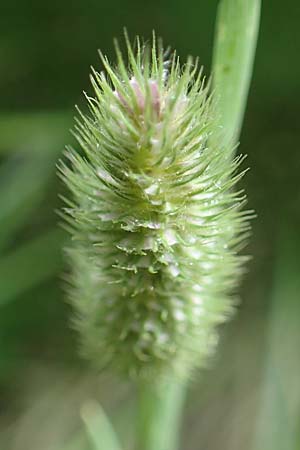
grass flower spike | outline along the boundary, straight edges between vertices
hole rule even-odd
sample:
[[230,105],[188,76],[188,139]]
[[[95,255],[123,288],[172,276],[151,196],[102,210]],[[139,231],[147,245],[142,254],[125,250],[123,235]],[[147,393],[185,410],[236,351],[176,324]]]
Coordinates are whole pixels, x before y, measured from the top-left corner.
[[82,352],[99,367],[107,367],[130,376],[144,378],[174,373],[179,377],[187,377],[195,367],[202,365],[217,343],[217,326],[231,315],[233,307],[232,297],[245,257],[238,255],[248,229],[249,212],[241,212],[244,195],[233,188],[242,175],[238,170],[242,157],[231,160],[232,150],[222,144],[215,114],[213,98],[196,62],[189,58],[182,68],[176,54],[170,56],[154,39],[150,46],[137,39],[134,51],[127,39],[128,65],[117,46],[117,65],[113,68],[102,55],[105,73],[93,71],[92,78],[94,97],[87,96],[90,112],[89,117],[81,114],[76,126],[76,135],[81,151],[69,148],[66,152],[71,164],[60,163],[60,172],[72,196],[66,203],[64,214],[73,238],[69,253],[72,269],[70,296],[75,312],[74,322],[80,336]]

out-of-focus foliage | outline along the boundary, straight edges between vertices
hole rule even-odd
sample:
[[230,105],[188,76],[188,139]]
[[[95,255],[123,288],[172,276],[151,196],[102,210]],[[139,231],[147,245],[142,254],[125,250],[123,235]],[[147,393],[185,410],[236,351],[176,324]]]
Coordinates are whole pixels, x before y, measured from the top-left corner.
[[[110,2],[96,1],[66,1],[43,4],[37,1],[14,0],[1,6],[0,23],[0,337],[0,448],[7,450],[41,449],[78,450],[93,448],[80,417],[80,411],[97,415],[90,420],[101,420],[97,408],[90,409],[89,398],[97,398],[108,412],[129,449],[133,424],[133,399],[130,387],[93,373],[78,357],[76,340],[69,326],[69,306],[64,302],[62,277],[65,267],[61,252],[66,236],[57,225],[59,220],[54,210],[62,205],[57,196],[62,189],[56,176],[55,164],[65,144],[71,140],[68,130],[72,125],[73,104],[83,105],[82,88],[90,91],[88,76],[90,64],[101,66],[96,51],[99,47],[113,59],[112,36],[121,37],[123,24],[127,26],[131,36],[138,34],[150,37],[152,28],[184,58],[188,54],[198,55],[209,73],[217,1],[206,2],[193,0],[188,4],[178,0],[143,2],[132,0]],[[249,194],[249,206],[258,213],[248,251],[254,255],[241,290],[242,301],[237,318],[222,330],[221,345],[211,369],[203,373],[191,389],[184,427],[182,449],[239,450],[294,450],[300,446],[299,339],[300,311],[297,262],[299,258],[299,177],[300,161],[298,145],[299,87],[300,64],[297,57],[299,6],[297,0],[288,0],[284,3],[274,0],[263,4],[261,31],[253,81],[239,151],[249,154],[247,163],[252,169],[243,182]]]

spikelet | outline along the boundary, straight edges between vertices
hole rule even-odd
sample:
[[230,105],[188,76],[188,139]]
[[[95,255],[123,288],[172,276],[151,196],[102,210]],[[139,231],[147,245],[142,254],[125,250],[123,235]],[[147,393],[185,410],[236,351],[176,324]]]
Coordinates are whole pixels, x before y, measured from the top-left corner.
[[217,341],[216,326],[229,317],[233,308],[232,294],[237,284],[245,257],[237,255],[248,231],[249,212],[240,212],[245,195],[232,189],[242,175],[236,171],[243,158],[232,159],[232,149],[224,148],[216,122],[212,97],[196,62],[189,58],[182,69],[175,53],[169,59],[153,37],[152,45],[144,44],[137,38],[135,54],[126,36],[128,55],[128,68],[117,45],[117,66],[113,69],[105,57],[101,56],[107,74],[94,72],[91,78],[96,97],[88,97],[90,117],[80,114],[75,133],[82,150],[66,149],[70,164],[60,163],[60,172],[72,196],[66,203],[63,214],[73,236],[72,246],[68,251],[72,270],[70,296],[75,312],[74,323],[79,333],[82,351],[99,368],[107,367],[132,377],[159,377],[173,372],[179,377],[187,377],[194,368],[201,366],[213,350]]

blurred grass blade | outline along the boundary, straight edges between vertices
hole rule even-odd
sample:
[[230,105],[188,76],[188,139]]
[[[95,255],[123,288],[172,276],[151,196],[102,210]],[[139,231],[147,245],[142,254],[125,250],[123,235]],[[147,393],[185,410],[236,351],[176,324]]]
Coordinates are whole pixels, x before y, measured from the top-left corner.
[[260,409],[257,419],[257,431],[253,450],[295,450],[300,448],[300,433],[299,429],[300,417],[300,385],[299,381],[300,367],[299,351],[300,345],[300,284],[299,267],[300,241],[299,228],[292,227],[290,223],[283,227],[279,237],[277,261],[275,268],[270,309],[265,365],[262,384]]
[[83,405],[81,411],[81,415],[86,427],[88,434],[93,445],[93,450],[121,450],[117,437],[109,420],[100,405],[95,401],[91,400]]
[[59,273],[62,267],[62,259],[61,250],[65,237],[65,233],[61,230],[51,230],[33,239],[8,255],[4,256],[0,259],[0,306],[5,303],[14,299],[26,290],[35,286],[53,276]]
[[11,151],[20,151],[25,153],[30,152],[36,152],[40,154],[53,153],[54,155],[61,151],[69,128],[72,122],[72,114],[65,112],[48,112],[9,114],[0,114],[0,153],[11,153]]
[[217,98],[220,117],[220,123],[223,127],[224,133],[225,145],[235,143],[239,138],[251,79],[253,63],[256,48],[259,25],[261,0],[221,0],[219,6],[216,25],[213,60],[213,80]]
[[12,157],[1,166],[0,193],[0,202],[1,206],[0,213],[0,227],[1,231],[0,238],[0,250],[7,245],[14,236],[17,231],[29,220],[32,215],[34,210],[43,198],[47,184],[51,176],[55,171],[55,167],[54,160],[48,157],[39,158],[31,156],[25,160]]
[[0,115],[0,153],[6,153],[8,157],[0,166],[0,202],[1,206],[0,213],[0,250],[8,245],[17,232],[26,224],[43,198],[51,177],[56,173],[55,164],[58,156],[61,152],[65,141],[66,131],[70,118],[70,114],[64,113],[34,113],[32,114],[22,114]]

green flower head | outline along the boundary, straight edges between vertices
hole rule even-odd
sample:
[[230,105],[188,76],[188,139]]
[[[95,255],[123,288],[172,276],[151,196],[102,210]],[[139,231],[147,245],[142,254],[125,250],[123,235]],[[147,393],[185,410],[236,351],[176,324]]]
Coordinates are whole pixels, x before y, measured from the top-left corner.
[[163,376],[173,371],[179,377],[186,377],[192,369],[203,364],[217,342],[216,327],[232,313],[232,298],[245,257],[237,255],[247,233],[249,213],[240,211],[245,196],[232,188],[242,176],[237,170],[242,158],[232,159],[232,148],[224,148],[215,115],[213,98],[197,64],[190,58],[182,68],[176,54],[169,55],[154,38],[150,46],[136,39],[134,51],[126,36],[128,56],[127,65],[117,45],[117,66],[113,67],[101,56],[106,73],[93,71],[91,78],[95,96],[87,96],[90,112],[89,117],[81,114],[76,126],[76,135],[81,151],[68,148],[67,155],[71,164],[60,163],[60,171],[72,197],[66,204],[64,214],[73,238],[69,253],[71,265],[70,299],[75,311],[74,323],[79,332],[82,352],[99,367],[107,367],[133,377]]

